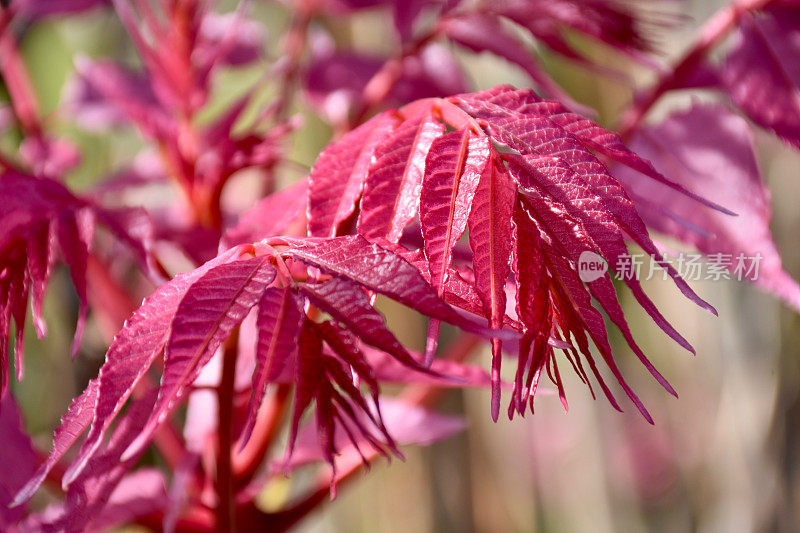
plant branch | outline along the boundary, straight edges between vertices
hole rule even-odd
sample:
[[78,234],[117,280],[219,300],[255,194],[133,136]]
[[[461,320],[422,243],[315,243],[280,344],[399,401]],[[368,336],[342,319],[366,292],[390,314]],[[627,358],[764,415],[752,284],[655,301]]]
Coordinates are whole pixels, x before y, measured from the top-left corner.
[[702,62],[711,50],[727,36],[734,28],[743,14],[765,8],[776,0],[739,0],[723,8],[710,18],[699,32],[698,36],[692,45],[677,62],[673,68],[663,73],[652,87],[636,96],[633,104],[623,116],[616,130],[623,139],[627,138],[639,125],[648,112],[665,93],[682,85]]
[[392,90],[401,78],[403,73],[403,64],[406,59],[417,54],[429,43],[434,40],[441,34],[438,25],[429,32],[413,42],[410,46],[404,48],[399,55],[386,61],[381,67],[370,79],[364,87],[359,101],[359,105],[350,124],[351,129],[363,122],[372,109],[384,102]]
[[236,531],[235,518],[235,506],[232,461],[233,433],[233,401],[235,381],[236,366],[238,355],[238,328],[231,335],[226,342],[223,353],[222,372],[218,392],[218,415],[216,476],[215,485],[217,497],[217,506],[216,510],[217,522],[217,531],[232,532]]
[[283,64],[280,70],[279,87],[279,93],[268,112],[278,120],[285,118],[292,100],[292,92],[298,75],[300,71],[300,61],[306,46],[308,29],[313,13],[313,2],[304,1],[298,2],[292,14],[291,22],[283,43],[282,56],[280,60]]
[[0,13],[0,73],[10,96],[12,110],[22,129],[27,135],[40,136],[41,132],[39,121],[40,113],[40,106],[27,69],[12,31],[11,22],[12,15],[3,9]]
[[292,388],[289,384],[278,384],[274,393],[260,408],[251,438],[242,451],[233,455],[233,471],[238,486],[242,486],[249,482],[262,462],[281,426]]

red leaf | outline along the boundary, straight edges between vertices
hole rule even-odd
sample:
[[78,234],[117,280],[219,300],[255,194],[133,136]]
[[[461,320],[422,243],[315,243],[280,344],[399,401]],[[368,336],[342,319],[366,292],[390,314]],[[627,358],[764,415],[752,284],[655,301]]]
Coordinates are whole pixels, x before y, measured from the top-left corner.
[[460,315],[452,308],[439,298],[417,269],[399,256],[359,236],[346,236],[322,241],[291,239],[284,239],[293,247],[291,254],[305,262],[328,273],[354,281],[365,288],[387,296],[427,316],[448,322],[468,331],[481,335],[490,337],[495,335],[508,338],[512,336],[483,327]]
[[312,284],[298,284],[299,289],[310,298],[313,304],[328,313],[336,320],[343,324],[363,342],[390,354],[399,361],[413,368],[419,368],[419,365],[386,326],[384,318],[371,304],[365,292],[355,282],[342,278],[333,278],[322,283]]
[[[376,451],[389,457],[389,450],[402,457],[392,438],[388,433],[382,420],[378,403],[377,383],[356,346],[354,340],[327,322],[318,324],[307,321],[300,338],[300,353],[296,377],[296,396],[288,444],[284,464],[288,467],[294,450],[301,417],[312,401],[316,403],[316,416],[319,442],[325,459],[334,469],[332,488],[335,492],[335,466],[334,457],[338,452],[337,435],[343,432],[359,452],[366,465],[368,458],[359,450],[359,438],[363,438]],[[368,384],[372,394],[372,404],[368,404],[355,382],[351,371]],[[329,355],[323,348],[323,338],[339,358]]]
[[[711,262],[728,269],[730,277],[749,280],[758,286],[777,295],[800,312],[800,287],[782,267],[780,256],[770,232],[771,211],[769,193],[763,181],[756,159],[753,136],[746,122],[723,107],[711,105],[695,105],[691,109],[671,115],[658,125],[641,129],[631,142],[636,150],[669,170],[678,181],[694,188],[697,192],[722,203],[736,211],[739,216],[733,217],[705,209],[699,209],[690,201],[675,192],[620,168],[619,177],[625,181],[645,221],[655,230],[679,239],[706,254]],[[753,260],[758,254],[760,258],[756,269]],[[739,266],[739,258],[746,261]]]
[[92,244],[96,219],[100,220],[146,264],[150,261],[148,221],[140,218],[138,226],[123,224],[124,218],[134,212],[108,210],[76,196],[60,183],[52,179],[28,176],[7,170],[0,175],[0,218],[5,222],[0,239],[0,395],[4,394],[8,380],[6,361],[9,353],[9,334],[12,318],[16,325],[17,337],[15,356],[18,379],[22,377],[23,350],[22,342],[28,296],[31,295],[33,321],[38,335],[43,336],[46,328],[41,313],[43,297],[54,263],[59,252],[67,266],[79,299],[79,310],[72,350],[73,356],[79,348],[87,313],[86,298],[86,268],[88,254]]
[[[487,121],[487,128],[503,143],[525,155],[524,159],[532,170],[531,176],[543,190],[566,208],[572,216],[583,223],[590,236],[598,245],[613,267],[617,266],[618,253],[610,253],[603,245],[603,241],[619,240],[623,230],[650,255],[658,259],[660,254],[648,235],[647,230],[622,186],[594,156],[589,150],[546,116],[516,113],[492,104],[483,104],[471,109],[474,115]],[[700,306],[716,314],[713,307],[696,295],[672,266],[667,264],[666,269],[680,290],[689,298]],[[658,314],[656,310],[632,284],[631,288],[660,327],[677,341],[686,347],[685,343]]]
[[490,163],[490,141],[485,137],[479,137],[466,130],[458,130],[445,135],[434,142],[425,164],[425,172],[420,199],[420,217],[425,253],[429,263],[432,284],[441,297],[447,270],[451,265],[453,248],[465,230],[473,199],[482,174]]
[[94,414],[93,410],[97,400],[99,387],[99,380],[92,380],[82,394],[72,400],[66,414],[62,418],[59,427],[54,431],[53,446],[46,460],[26,484],[16,495],[12,506],[18,506],[31,498],[52,469],[79,437],[92,421]]
[[394,129],[397,120],[387,111],[374,117],[323,150],[313,167],[309,179],[309,198],[308,215],[309,235],[313,236],[330,237],[335,236],[338,224],[350,216],[359,197],[368,172],[372,157],[379,142]]
[[86,301],[87,303],[86,272],[88,257],[88,250],[91,245],[93,236],[94,222],[89,212],[85,211],[78,215],[71,213],[61,213],[56,222],[57,236],[64,261],[69,268],[71,278],[79,299],[81,303],[71,351],[73,358],[77,355],[86,320],[87,312]]
[[[415,384],[423,384],[441,387],[485,387],[491,385],[491,377],[480,365],[466,364],[446,359],[437,359],[432,362],[429,370],[421,372],[401,363],[394,357],[380,350],[363,345],[361,348],[369,365],[372,369],[378,382],[384,382]],[[422,355],[411,351],[413,360],[422,360]]]
[[444,125],[433,120],[432,116],[428,115],[422,118],[406,121],[380,143],[376,149],[374,162],[371,166],[365,185],[358,224],[358,232],[369,239],[380,237],[396,243],[400,238],[407,224],[416,216],[426,159],[432,143],[444,133]]
[[242,322],[252,307],[257,304],[265,289],[274,279],[275,271],[268,261],[268,255],[222,264],[210,269],[188,288],[175,312],[164,354],[164,370],[158,399],[147,423],[123,455],[123,460],[144,446],[184,394],[186,389],[197,377],[202,369],[236,326]]
[[537,38],[558,52],[573,57],[577,54],[564,36],[566,27],[603,42],[636,58],[641,59],[640,51],[649,51],[653,45],[641,34],[637,15],[629,5],[614,1],[602,0],[585,0],[578,2],[571,0],[540,0],[526,1],[502,0],[491,5],[492,9],[525,27]]
[[672,181],[656,170],[652,163],[629,149],[618,135],[601,127],[593,121],[570,111],[556,100],[544,100],[529,89],[515,89],[510,86],[499,86],[477,93],[459,98],[480,108],[484,102],[495,104],[517,113],[525,113],[545,116],[586,147],[612,160],[625,165],[684,194],[700,203],[726,213],[733,214],[728,210],[692,192],[679,183]]
[[[420,220],[425,252],[431,275],[431,283],[440,297],[444,294],[444,284],[452,259],[453,248],[465,230],[473,198],[482,174],[490,162],[490,143],[487,138],[474,136],[469,130],[458,130],[445,135],[434,142],[426,161],[420,201]],[[429,327],[425,358],[425,364],[429,365],[435,353],[438,342],[439,321],[431,320]]]
[[[495,153],[495,149],[491,147],[491,160],[484,170],[480,183],[476,191],[471,213],[468,218],[470,247],[473,253],[473,268],[475,275],[475,286],[482,301],[484,314],[488,317],[490,326],[495,329],[502,328],[506,310],[505,283],[509,273],[509,261],[513,244],[513,239],[511,222],[517,191],[516,185]],[[499,412],[500,390],[500,370],[502,355],[502,342],[498,339],[492,339],[492,372],[493,388],[492,412],[495,421]]]
[[445,33],[450,39],[475,52],[489,51],[521,67],[543,91],[564,102],[574,109],[591,115],[591,110],[573,100],[549,75],[538,63],[533,53],[500,23],[498,19],[486,14],[473,13],[466,15],[444,19],[441,23]]
[[225,64],[235,66],[247,65],[261,59],[263,55],[263,44],[266,39],[266,29],[260,22],[246,18],[239,12],[221,14],[207,12],[202,18],[199,28],[196,44],[193,51],[193,59],[199,64],[201,69],[209,69],[215,64]]
[[257,412],[263,400],[268,384],[277,378],[288,361],[296,357],[298,338],[304,318],[302,300],[288,288],[268,288],[261,297],[257,318],[258,338],[257,343],[256,364],[252,384],[252,395],[249,405],[247,415],[239,441],[241,446],[245,445],[249,439],[256,421]]
[[85,57],[77,57],[75,75],[66,88],[67,106],[81,126],[92,131],[99,131],[131,121],[138,126],[147,137],[154,138],[175,131],[168,113],[161,105],[148,76],[144,73],[127,69],[109,60],[96,61]]
[[30,438],[26,433],[18,408],[11,395],[6,395],[0,402],[0,432],[3,436],[3,445],[0,449],[0,528],[7,530],[12,528],[22,515],[23,510],[11,508],[16,493],[20,490],[36,469],[37,457]]
[[601,314],[592,306],[589,292],[585,289],[575,271],[557,249],[545,246],[544,251],[547,258],[549,272],[560,282],[559,297],[561,305],[559,311],[570,331],[577,339],[582,353],[587,359],[594,373],[611,404],[617,409],[622,411],[597,370],[584,335],[583,330],[587,332],[600,352],[602,357],[622,388],[646,420],[652,424],[653,420],[646,408],[624,379],[614,359],[607,338],[605,322]]
[[306,205],[307,193],[307,180],[303,179],[288,187],[264,198],[243,214],[235,225],[226,231],[221,243],[221,247],[229,247],[234,245],[254,242],[265,238],[285,234],[289,228],[302,214]]
[[[429,444],[447,438],[463,429],[464,421],[458,418],[438,413],[394,399],[385,399],[381,401],[384,424],[398,444]],[[309,423],[300,430],[294,452],[288,465],[273,463],[272,468],[276,470],[289,468],[291,471],[303,465],[325,460],[325,453],[319,442],[319,426],[315,423]],[[335,444],[339,454],[337,463],[353,462],[357,464],[361,459],[359,451],[369,444],[365,436],[359,437],[357,443],[348,442],[344,435],[339,434]]]
[[513,213],[516,247],[513,264],[518,287],[516,295],[516,309],[519,320],[524,324],[525,330],[519,346],[518,360],[512,401],[509,405],[509,415],[513,414],[512,408],[516,407],[517,412],[524,415],[526,398],[534,394],[530,384],[523,384],[526,368],[532,381],[536,373],[540,371],[550,349],[547,342],[551,334],[552,322],[550,296],[550,284],[544,254],[542,248],[543,244],[539,229],[524,210],[521,204],[517,204]]
[[139,459],[139,453],[123,461],[121,456],[132,440],[136,438],[156,398],[156,391],[152,390],[147,394],[133,401],[123,418],[115,429],[111,438],[103,450],[92,457],[78,477],[72,481],[67,492],[65,502],[57,514],[46,518],[44,530],[65,531],[100,531],[126,521],[161,510],[166,503],[163,473],[153,469],[143,469],[128,475]]
[[77,457],[65,474],[65,484],[77,476],[100,445],[103,437],[114,418],[120,411],[136,385],[162,350],[166,344],[169,326],[182,298],[190,286],[212,268],[236,256],[240,249],[234,248],[198,269],[178,276],[160,287],[149,297],[145,299],[140,307],[126,322],[122,329],[115,337],[106,355],[106,360],[99,373],[97,398],[92,403],[92,427]]
[[722,73],[723,81],[733,101],[756,123],[772,131],[795,148],[800,149],[800,72],[800,12],[797,7],[769,9],[755,14],[743,13],[740,17],[740,31],[736,44],[727,57]]
[[[574,265],[578,265],[581,251],[591,250],[592,240],[578,222],[562,210],[537,193],[529,192],[526,199],[531,208],[531,214],[545,227],[545,231],[553,237],[553,246],[564,259],[569,261]],[[606,274],[587,284],[592,295],[596,298],[611,320],[618,328],[628,344],[640,360],[661,385],[670,393],[677,396],[676,392],[656,369],[644,354],[633,338],[609,275]],[[692,351],[691,346],[667,322],[643,292],[635,276],[626,276],[625,281],[632,290],[640,303],[662,329],[688,350]],[[624,244],[619,236],[616,243],[619,255],[623,253]],[[604,249],[607,257],[615,239],[609,239]],[[513,175],[515,166],[511,164],[510,168]]]

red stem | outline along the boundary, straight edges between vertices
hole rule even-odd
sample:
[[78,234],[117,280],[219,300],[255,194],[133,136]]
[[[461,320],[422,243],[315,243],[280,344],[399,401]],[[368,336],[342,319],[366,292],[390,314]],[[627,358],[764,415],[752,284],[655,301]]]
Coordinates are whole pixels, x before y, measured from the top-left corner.
[[664,73],[650,89],[636,96],[633,104],[622,118],[617,129],[621,137],[626,138],[636,129],[646,114],[661,97],[667,92],[682,85],[691,75],[714,46],[721,42],[736,25],[743,14],[767,7],[776,0],[739,0],[723,8],[710,18],[703,27],[694,43],[684,54],[671,70]]
[[259,410],[257,420],[250,440],[241,452],[233,454],[233,470],[238,486],[242,486],[250,481],[264,459],[280,428],[289,400],[292,386],[284,384],[278,384],[275,392]]
[[387,60],[365,85],[360,98],[360,107],[354,112],[354,117],[349,126],[350,130],[363,122],[372,109],[384,102],[403,74],[403,62],[408,58],[417,54],[430,42],[439,36],[440,32],[437,24],[432,30],[415,41],[407,47],[396,57]]
[[313,2],[306,1],[297,3],[289,27],[284,39],[281,59],[283,66],[279,81],[279,92],[269,112],[278,120],[282,120],[285,116],[291,103],[292,90],[300,70],[300,61],[306,46],[309,25],[315,8]]
[[28,135],[39,136],[41,132],[39,124],[40,110],[37,96],[12,31],[11,22],[12,14],[3,9],[0,13],[0,72],[8,90],[11,101],[11,106],[18,121],[24,132]]
[[233,402],[235,381],[236,365],[238,357],[238,330],[235,330],[226,343],[223,354],[222,371],[218,392],[218,415],[216,476],[215,485],[217,496],[217,531],[234,532],[236,528],[235,519],[234,485],[232,464],[233,432],[233,416],[234,406]]

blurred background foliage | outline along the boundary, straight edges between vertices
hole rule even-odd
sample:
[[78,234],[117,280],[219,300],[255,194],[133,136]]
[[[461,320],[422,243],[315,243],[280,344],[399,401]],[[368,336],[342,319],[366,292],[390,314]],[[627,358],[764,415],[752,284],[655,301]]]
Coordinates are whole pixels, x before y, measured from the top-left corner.
[[[673,399],[655,383],[620,339],[612,339],[625,374],[653,414],[657,424],[652,428],[628,405],[625,414],[616,413],[605,401],[594,401],[572,373],[565,379],[571,409],[565,414],[556,396],[539,398],[534,416],[493,424],[489,417],[489,391],[453,390],[444,399],[442,410],[466,415],[468,431],[430,447],[405,450],[407,461],[380,462],[299,526],[300,531],[396,532],[415,531],[561,531],[598,532],[654,530],[663,531],[795,531],[800,525],[800,317],[754,287],[733,282],[694,282],[695,290],[719,309],[719,319],[690,304],[670,283],[656,279],[645,286],[662,311],[697,348],[694,358],[668,340],[635,304],[624,307],[640,345],[677,390],[681,399]],[[27,29],[20,44],[52,127],[81,146],[84,162],[70,175],[69,184],[81,189],[132,159],[144,145],[132,128],[109,136],[83,132],[59,117],[59,103],[78,56],[112,56],[135,62],[137,58],[122,26],[110,11],[98,10],[70,18],[39,23]],[[27,378],[13,387],[37,443],[47,450],[52,430],[70,400],[98,370],[106,347],[95,325],[90,325],[82,351],[74,364],[65,358],[71,335],[77,302],[63,268],[47,293],[46,310],[49,334],[42,342],[29,334]],[[757,134],[762,169],[773,194],[773,230],[788,273],[800,278],[800,209],[800,155],[784,147],[775,137]],[[576,99],[597,109],[601,123],[611,127],[632,97],[631,84],[594,74],[542,52],[547,69]],[[686,46],[694,32],[725,1],[717,0],[651,2],[650,18],[656,21],[654,39],[666,65]],[[282,167],[277,178],[282,185],[295,180],[331,137],[328,127],[297,99],[293,110],[303,117],[303,125],[293,137],[288,156],[293,164]],[[339,40],[362,49],[382,50],[391,20],[378,12],[368,11],[331,22],[328,30]],[[501,83],[528,85],[524,73],[492,56],[457,53],[477,90]],[[263,74],[266,64],[221,74],[209,117]],[[254,1],[252,16],[268,26],[267,58],[273,58],[287,21],[286,10],[278,4]],[[398,307],[384,306],[390,324],[412,348],[424,345],[424,321]],[[639,87],[652,81],[654,73],[594,44],[591,53],[629,74]],[[684,91],[664,98],[652,113],[653,118],[708,94]],[[245,208],[257,200],[244,181],[225,196],[230,204]],[[288,496],[280,481],[266,488],[261,500],[268,507]],[[4,148],[13,148],[19,140],[12,131],[0,140]],[[233,9],[234,1],[225,1],[222,11]],[[268,83],[262,98],[270,98]]]

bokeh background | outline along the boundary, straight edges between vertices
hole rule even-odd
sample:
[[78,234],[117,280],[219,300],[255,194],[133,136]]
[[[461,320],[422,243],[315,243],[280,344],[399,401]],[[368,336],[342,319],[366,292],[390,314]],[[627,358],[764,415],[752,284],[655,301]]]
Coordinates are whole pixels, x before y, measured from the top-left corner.
[[[718,319],[692,305],[668,282],[653,280],[644,286],[664,313],[698,350],[695,358],[673,343],[621,292],[632,330],[647,354],[678,391],[680,399],[673,398],[658,386],[619,338],[611,339],[625,373],[654,416],[656,424],[650,427],[629,404],[622,415],[603,400],[594,401],[577,378],[568,374],[566,385],[571,409],[566,414],[555,396],[539,398],[534,416],[493,424],[490,419],[488,390],[449,391],[441,410],[466,416],[467,431],[430,447],[406,449],[407,462],[378,460],[370,472],[342,489],[337,500],[310,516],[298,529],[307,532],[543,531],[609,532],[616,531],[797,531],[800,521],[800,316],[754,287],[734,282],[694,282],[696,291],[720,310]],[[121,57],[135,62],[134,50],[113,14],[101,11],[36,24],[26,31],[21,46],[46,111],[53,114],[56,129],[82,146],[84,161],[68,180],[75,188],[85,187],[131,159],[143,145],[132,129],[109,136],[89,134],[57,119],[62,96],[79,55]],[[42,342],[30,335],[27,378],[14,389],[38,443],[48,448],[51,432],[72,396],[78,393],[101,364],[105,347],[96,324],[91,324],[80,356],[74,364],[66,357],[77,303],[63,268],[48,292],[46,310],[50,333]],[[773,231],[788,272],[800,279],[800,209],[800,156],[769,135],[757,131],[760,165],[772,192]],[[542,58],[551,74],[579,100],[597,109],[601,123],[611,126],[633,96],[631,85],[592,73],[543,52]],[[649,2],[655,41],[665,65],[684,49],[699,26],[724,2],[719,0]],[[305,119],[290,148],[290,159],[298,164],[283,169],[278,179],[287,184],[298,177],[329,139],[332,132],[299,101],[294,110]],[[390,22],[383,13],[367,11],[334,23],[329,31],[360,48],[382,50]],[[530,84],[523,73],[493,56],[456,52],[477,89],[501,83]],[[264,65],[222,74],[214,106],[223,106],[263,74]],[[270,29],[266,54],[276,54],[278,39],[287,22],[283,7],[256,1],[252,14]],[[393,307],[386,309],[391,325],[412,347],[424,344],[424,321]],[[593,45],[590,52],[631,75],[639,87],[652,82],[654,73]],[[686,91],[664,98],[651,113],[653,119],[671,109],[686,107],[692,98],[711,99],[707,93]],[[257,200],[244,181],[226,201],[245,206]],[[166,201],[170,191],[151,191],[141,202]],[[284,488],[278,483],[269,487],[264,500],[281,499]],[[14,147],[16,140],[6,135],[3,147]],[[222,2],[230,10],[236,2]]]

